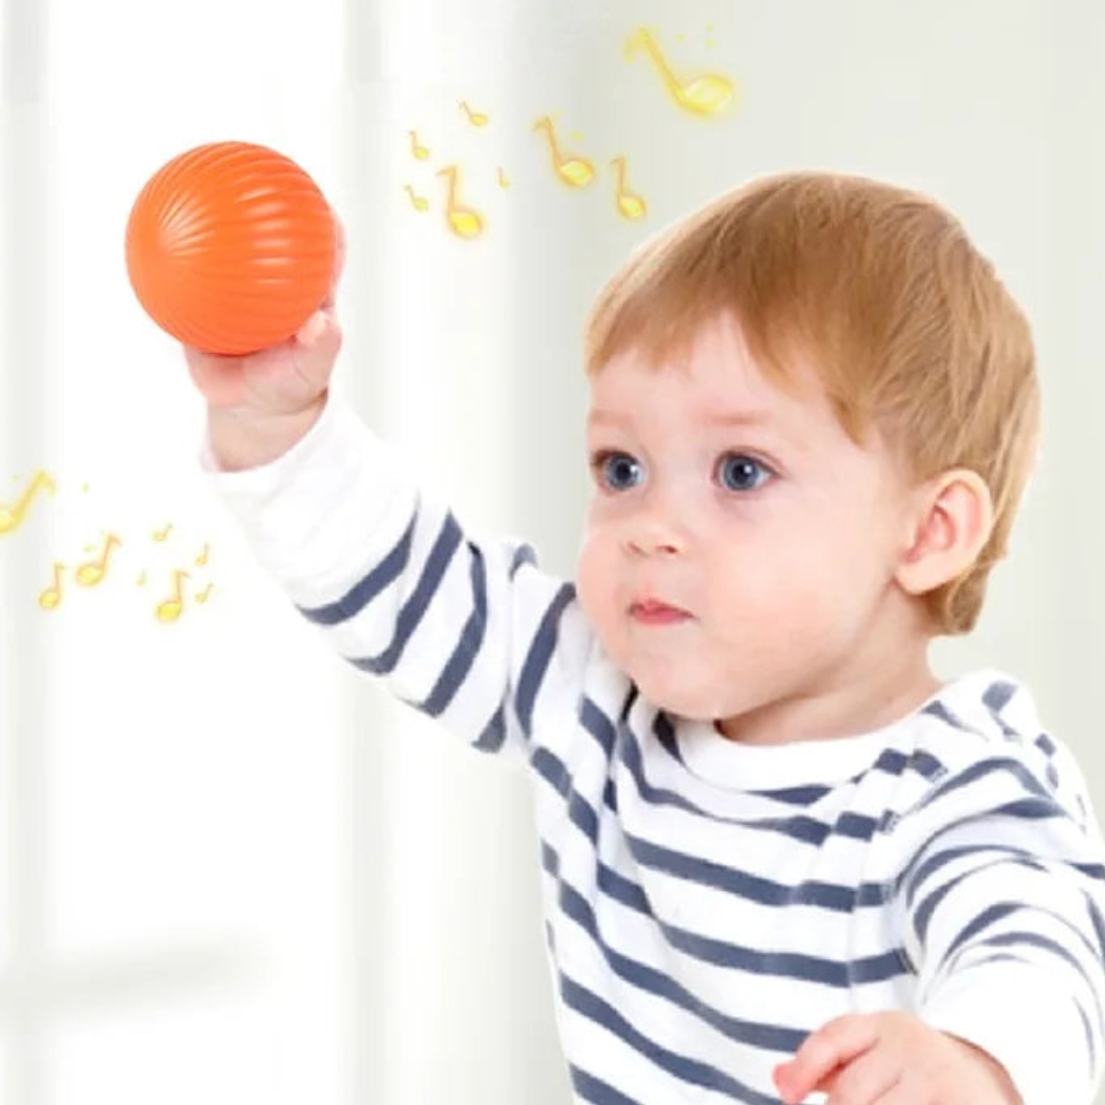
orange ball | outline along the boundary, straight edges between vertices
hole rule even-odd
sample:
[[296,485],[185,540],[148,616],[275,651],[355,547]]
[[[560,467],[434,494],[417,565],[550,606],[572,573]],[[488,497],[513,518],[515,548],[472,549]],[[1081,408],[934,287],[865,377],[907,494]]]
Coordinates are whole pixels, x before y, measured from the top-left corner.
[[129,281],[144,309],[158,325],[181,342],[214,353],[237,356],[277,344],[292,336],[327,297],[335,274],[337,235],[332,211],[318,186],[295,162],[267,147],[241,142],[216,142],[194,148],[167,162],[144,186],[132,207],[126,230],[126,259]]

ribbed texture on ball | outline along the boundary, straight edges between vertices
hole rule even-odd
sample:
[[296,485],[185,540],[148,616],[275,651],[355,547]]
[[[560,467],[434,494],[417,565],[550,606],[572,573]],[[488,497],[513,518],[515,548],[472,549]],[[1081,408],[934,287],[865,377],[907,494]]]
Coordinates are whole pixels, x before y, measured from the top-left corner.
[[181,342],[216,354],[245,354],[276,344],[292,336],[325,299],[334,276],[336,252],[335,226],[330,208],[318,186],[294,161],[266,147],[242,142],[217,142],[191,149],[168,162],[147,182],[134,203],[126,228],[126,260],[129,280],[141,304],[157,324]]

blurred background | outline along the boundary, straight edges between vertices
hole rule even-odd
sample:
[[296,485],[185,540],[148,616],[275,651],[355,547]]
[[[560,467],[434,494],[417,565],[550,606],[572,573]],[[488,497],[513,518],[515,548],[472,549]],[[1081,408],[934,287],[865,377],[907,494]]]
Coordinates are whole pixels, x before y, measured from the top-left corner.
[[[3,0],[0,32],[0,502],[23,509],[0,537],[0,1100],[6,1105],[315,1103],[567,1105],[538,909],[537,854],[524,775],[458,745],[329,655],[254,564],[197,473],[203,417],[176,346],[143,315],[126,282],[122,232],[137,190],[163,162],[197,143],[233,138],[270,144],[300,162],[322,186],[345,221],[350,251],[339,303],[347,338],[337,385],[474,524],[528,536],[555,571],[572,574],[586,490],[580,334],[588,303],[635,245],[715,195],[763,172],[815,167],[874,175],[928,192],[956,212],[1030,314],[1037,339],[1045,403],[1045,445],[1008,561],[999,569],[977,634],[936,649],[941,675],[993,664],[1029,682],[1048,726],[1076,750],[1099,808],[1105,808],[1099,679],[1105,654],[1105,430],[1105,154],[1105,2],[1032,0],[684,0],[188,0]],[[724,74],[739,90],[735,108],[712,117],[682,110],[673,88],[699,73]],[[455,201],[480,212],[483,232],[467,240],[449,230],[447,169],[457,167]],[[584,188],[560,180],[548,135],[595,171]],[[624,49],[640,27],[649,28],[658,55]]]

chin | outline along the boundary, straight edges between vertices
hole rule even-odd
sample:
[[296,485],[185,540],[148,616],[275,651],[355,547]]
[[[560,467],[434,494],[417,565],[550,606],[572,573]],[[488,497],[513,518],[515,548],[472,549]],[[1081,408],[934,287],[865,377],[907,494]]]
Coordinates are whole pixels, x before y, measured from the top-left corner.
[[662,678],[650,678],[645,675],[640,678],[634,678],[634,682],[644,699],[665,712],[690,719],[710,721],[718,717],[726,716],[725,705],[718,696],[710,694],[701,689],[673,686],[670,680]]

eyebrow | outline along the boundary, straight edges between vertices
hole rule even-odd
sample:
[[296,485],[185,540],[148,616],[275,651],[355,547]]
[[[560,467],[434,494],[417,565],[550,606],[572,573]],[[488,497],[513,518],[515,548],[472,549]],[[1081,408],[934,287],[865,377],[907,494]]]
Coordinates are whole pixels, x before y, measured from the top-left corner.
[[[712,424],[724,427],[733,426],[769,426],[774,424],[774,420],[769,412],[761,410],[751,410],[747,411],[709,411],[704,414],[703,420]],[[590,424],[626,425],[630,420],[614,412],[603,409],[595,409],[590,412],[587,419]]]

